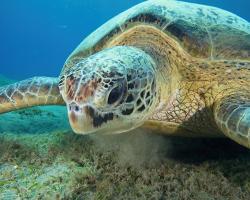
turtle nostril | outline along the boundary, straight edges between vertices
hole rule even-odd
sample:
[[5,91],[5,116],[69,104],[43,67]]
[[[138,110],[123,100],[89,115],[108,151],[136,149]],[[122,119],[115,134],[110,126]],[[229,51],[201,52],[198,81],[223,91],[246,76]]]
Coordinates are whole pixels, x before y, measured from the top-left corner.
[[70,106],[69,104],[69,109],[72,113],[72,111],[79,112],[80,110],[80,106],[79,106],[75,104],[71,104]]
[[80,110],[79,107],[80,106],[75,106],[75,111],[79,112],[78,111]]

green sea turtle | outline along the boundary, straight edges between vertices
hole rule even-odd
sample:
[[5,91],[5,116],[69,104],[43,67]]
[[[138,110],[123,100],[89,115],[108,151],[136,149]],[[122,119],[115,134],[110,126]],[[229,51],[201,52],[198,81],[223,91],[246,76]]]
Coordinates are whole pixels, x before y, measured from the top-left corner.
[[70,123],[75,132],[81,134],[98,133],[102,134],[126,132],[139,126],[168,135],[207,137],[215,137],[226,136],[250,149],[250,24],[241,18],[229,12],[217,8],[185,2],[169,0],[148,0],[116,16],[87,37],[68,58],[63,68],[59,78],[36,77],[7,86],[0,89],[0,113],[37,105],[67,104]]

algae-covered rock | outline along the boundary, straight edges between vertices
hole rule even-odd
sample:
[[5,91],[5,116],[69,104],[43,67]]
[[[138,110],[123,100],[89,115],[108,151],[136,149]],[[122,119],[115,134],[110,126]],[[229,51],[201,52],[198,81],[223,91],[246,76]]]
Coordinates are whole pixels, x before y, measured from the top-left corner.
[[66,108],[62,106],[49,106],[45,107],[36,107],[3,114],[0,117],[0,134],[8,132],[19,134],[25,133],[34,134],[38,134],[51,132],[62,130],[60,131],[70,130],[70,128],[67,117]]

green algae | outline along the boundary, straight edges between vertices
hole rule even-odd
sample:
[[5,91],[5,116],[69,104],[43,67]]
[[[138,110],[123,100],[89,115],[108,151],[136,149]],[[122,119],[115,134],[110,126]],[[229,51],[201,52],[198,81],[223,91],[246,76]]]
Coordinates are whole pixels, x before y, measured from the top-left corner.
[[[15,136],[8,134],[1,137],[0,161],[1,171],[0,178],[1,182],[0,195],[9,192],[15,193],[16,197],[23,199],[248,199],[250,195],[249,184],[250,177],[249,173],[250,155],[248,151],[228,141],[216,140],[195,140],[179,139],[181,140],[163,138],[158,135],[156,139],[150,135],[142,133],[138,133],[119,136],[109,136],[98,138],[77,136],[71,132],[56,132],[48,134],[33,136],[26,134]],[[168,146],[167,151],[162,144],[154,156],[159,158],[153,161],[148,158],[145,152],[139,150],[138,143],[144,136],[144,142],[148,137],[152,141],[151,148],[157,148],[159,139],[164,140]],[[129,157],[121,162],[121,154],[128,145],[136,155],[137,163],[134,158],[129,161]],[[222,151],[220,145],[230,150]],[[127,157],[132,156],[128,152]],[[101,140],[103,144],[99,145]]]
[[[60,155],[56,157],[49,157],[54,154],[51,151],[50,146],[54,146],[54,142],[60,142],[60,138],[58,133],[55,133],[49,136],[49,135],[32,136],[29,134],[16,136],[9,134],[1,137],[1,147],[0,172],[0,181],[1,185],[0,190],[0,194],[6,195],[10,190],[15,193],[18,198],[25,199],[33,199],[46,198],[53,199],[57,196],[63,197],[68,188],[71,186],[70,181],[72,179],[72,175],[78,172],[79,168],[76,164],[70,161],[62,159]],[[86,171],[84,167],[80,171]]]

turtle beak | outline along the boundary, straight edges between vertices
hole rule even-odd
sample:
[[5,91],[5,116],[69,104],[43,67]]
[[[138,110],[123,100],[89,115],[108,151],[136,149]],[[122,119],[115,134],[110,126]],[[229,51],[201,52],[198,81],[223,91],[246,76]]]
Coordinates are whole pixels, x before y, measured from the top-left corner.
[[93,126],[93,120],[91,116],[89,114],[86,109],[86,107],[80,107],[79,105],[75,104],[70,104],[72,105],[68,105],[68,115],[71,127],[75,133],[85,135],[85,134],[89,134],[95,132],[95,130]]
[[109,113],[101,114],[98,112],[92,107],[88,105],[80,106],[74,103],[68,105],[68,113],[70,124],[75,133],[86,135],[84,134],[96,133],[101,131],[105,126],[106,125],[107,127],[107,122],[114,119],[114,117],[113,113]]

